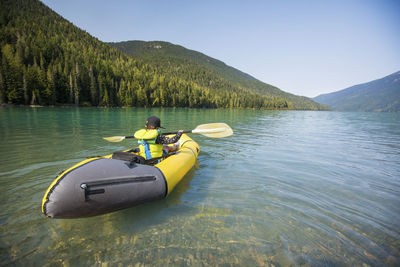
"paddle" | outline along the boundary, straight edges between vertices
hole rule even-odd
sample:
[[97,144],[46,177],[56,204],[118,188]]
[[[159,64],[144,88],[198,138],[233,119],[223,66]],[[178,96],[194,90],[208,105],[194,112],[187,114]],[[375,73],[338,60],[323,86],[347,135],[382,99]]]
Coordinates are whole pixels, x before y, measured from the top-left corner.
[[[220,138],[229,136],[233,134],[233,132],[229,125],[228,125],[224,123],[208,123],[210,124],[206,124],[198,125],[195,129],[187,131],[184,131],[184,133],[196,133],[201,134],[208,137],[216,138]],[[134,136],[114,136],[112,137],[106,137],[102,138],[110,142],[119,142],[129,138],[134,138]],[[162,133],[164,135],[176,134],[178,132],[170,132],[166,133]]]

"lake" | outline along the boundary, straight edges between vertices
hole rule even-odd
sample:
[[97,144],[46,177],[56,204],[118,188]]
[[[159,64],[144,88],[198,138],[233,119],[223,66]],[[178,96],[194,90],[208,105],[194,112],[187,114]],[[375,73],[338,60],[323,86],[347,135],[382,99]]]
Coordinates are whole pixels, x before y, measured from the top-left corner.
[[[0,112],[0,265],[85,266],[95,265],[106,266],[208,266],[289,266],[400,266],[400,113],[373,113],[284,111],[176,109],[39,108],[1,107]],[[168,131],[181,129],[190,130],[203,123],[224,122],[232,127],[235,135],[221,139],[213,139],[198,135],[191,135],[201,148],[197,164],[166,199],[132,208],[92,218],[60,220],[46,218],[41,212],[41,200],[47,188],[59,172],[88,157],[106,154],[135,146],[133,139],[117,143],[108,143],[101,137],[119,135],[132,135],[135,130],[143,128],[145,120],[151,115],[158,115]]]

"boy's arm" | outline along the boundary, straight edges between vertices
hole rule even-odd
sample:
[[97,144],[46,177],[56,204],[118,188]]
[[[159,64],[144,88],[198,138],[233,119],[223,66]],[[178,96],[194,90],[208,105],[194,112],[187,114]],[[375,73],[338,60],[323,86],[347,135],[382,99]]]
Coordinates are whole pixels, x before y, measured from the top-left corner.
[[183,132],[184,131],[178,131],[176,135],[172,137],[168,137],[161,134],[157,136],[156,143],[159,144],[172,144],[177,142],[180,138]]

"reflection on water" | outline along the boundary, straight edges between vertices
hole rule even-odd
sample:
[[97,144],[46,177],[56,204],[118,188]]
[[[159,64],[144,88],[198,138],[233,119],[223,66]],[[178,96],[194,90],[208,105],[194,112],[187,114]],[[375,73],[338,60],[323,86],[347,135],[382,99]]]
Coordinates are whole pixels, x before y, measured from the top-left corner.
[[[320,266],[378,266],[382,265],[399,266],[400,259],[400,114],[232,110],[169,109],[22,108],[0,108],[1,161],[0,169],[0,265],[118,265],[196,265],[284,266],[293,265]],[[72,220],[54,220],[45,218],[40,212],[41,199],[46,189],[58,173],[85,158],[131,147],[135,141],[129,140],[119,143],[108,143],[102,140],[103,136],[130,135],[137,129],[142,127],[146,118],[153,114],[159,116],[167,130],[192,129],[202,123],[225,122],[233,128],[235,134],[229,138],[213,139],[197,135],[193,137],[201,147],[198,163],[166,199],[98,217]]]

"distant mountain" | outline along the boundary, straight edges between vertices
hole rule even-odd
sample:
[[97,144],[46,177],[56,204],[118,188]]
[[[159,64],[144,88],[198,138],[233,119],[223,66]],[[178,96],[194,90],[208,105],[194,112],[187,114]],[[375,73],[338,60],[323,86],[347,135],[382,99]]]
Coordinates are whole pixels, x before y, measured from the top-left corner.
[[365,111],[388,112],[396,112],[400,111],[400,71],[396,72],[383,78],[366,83],[357,85],[332,93],[320,95],[312,99],[320,103],[331,107],[335,110],[342,111]]
[[[225,63],[196,51],[187,49],[181,46],[161,41],[153,41],[149,42],[141,41],[128,41],[124,42],[110,43],[109,44],[134,58],[150,63],[158,69],[168,75],[178,74],[196,79],[196,73],[208,73],[209,75],[224,79],[234,86],[247,89],[253,92],[264,96],[281,99],[285,99],[291,103],[290,109],[300,109],[323,110],[328,108],[315,102],[309,98],[294,95],[285,92],[273,86],[260,81],[250,75],[225,64]],[[208,86],[211,81],[203,81],[196,80],[204,86]]]

